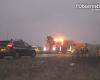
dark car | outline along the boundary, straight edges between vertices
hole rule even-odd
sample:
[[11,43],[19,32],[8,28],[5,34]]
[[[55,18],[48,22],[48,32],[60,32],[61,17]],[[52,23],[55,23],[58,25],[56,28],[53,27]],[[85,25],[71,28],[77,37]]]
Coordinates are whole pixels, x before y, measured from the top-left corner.
[[31,46],[27,43],[22,40],[7,40],[5,41],[0,41],[0,58],[3,58],[5,56],[13,56],[14,58],[18,58],[22,56],[29,56],[33,58],[35,57],[36,53],[34,49],[31,47],[33,46]]

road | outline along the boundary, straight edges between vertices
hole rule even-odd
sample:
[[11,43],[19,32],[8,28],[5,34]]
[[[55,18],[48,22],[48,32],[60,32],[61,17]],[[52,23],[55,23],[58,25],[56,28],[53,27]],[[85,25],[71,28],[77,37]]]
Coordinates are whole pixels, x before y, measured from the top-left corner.
[[38,54],[35,59],[31,59],[30,57],[23,57],[20,59],[14,59],[10,58],[0,59],[0,80],[100,80],[100,75],[99,77],[100,71],[100,66],[99,62],[97,63],[92,59],[93,60],[89,60],[86,58],[78,58],[78,59],[70,57],[66,54],[48,54],[50,55],[44,54]]

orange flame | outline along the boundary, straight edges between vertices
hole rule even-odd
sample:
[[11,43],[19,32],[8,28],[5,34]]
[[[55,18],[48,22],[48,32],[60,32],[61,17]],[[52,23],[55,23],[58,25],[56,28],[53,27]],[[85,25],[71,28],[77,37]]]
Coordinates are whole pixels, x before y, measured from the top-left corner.
[[64,39],[65,38],[59,37],[57,38],[55,38],[54,41],[56,42],[60,42],[61,44],[62,45],[63,45]]

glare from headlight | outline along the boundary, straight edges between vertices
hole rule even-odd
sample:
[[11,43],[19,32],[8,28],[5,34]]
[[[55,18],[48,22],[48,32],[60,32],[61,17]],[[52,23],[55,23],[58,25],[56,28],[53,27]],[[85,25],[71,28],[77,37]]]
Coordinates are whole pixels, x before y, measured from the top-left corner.
[[56,51],[56,47],[53,47],[52,50],[55,51]]
[[44,46],[43,51],[47,51],[47,48],[45,47]]

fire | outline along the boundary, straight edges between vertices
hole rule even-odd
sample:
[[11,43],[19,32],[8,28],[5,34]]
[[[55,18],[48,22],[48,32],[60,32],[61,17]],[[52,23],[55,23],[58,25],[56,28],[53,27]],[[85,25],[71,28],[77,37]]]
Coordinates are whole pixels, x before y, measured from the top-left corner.
[[55,38],[54,41],[56,42],[60,42],[61,44],[62,45],[63,45],[64,39],[65,38],[59,37],[57,38]]

